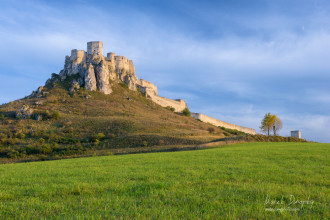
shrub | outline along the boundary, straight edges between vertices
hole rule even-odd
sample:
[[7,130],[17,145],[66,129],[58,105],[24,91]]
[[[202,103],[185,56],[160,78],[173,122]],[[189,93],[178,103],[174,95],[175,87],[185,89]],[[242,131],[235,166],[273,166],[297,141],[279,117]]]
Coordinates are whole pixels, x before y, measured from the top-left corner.
[[188,108],[185,108],[182,112],[183,115],[190,117],[191,115],[191,113]]
[[41,138],[38,140],[38,143],[43,144],[45,141],[45,139]]
[[166,109],[171,110],[169,111],[175,112],[175,108],[171,106],[167,106]]
[[20,132],[19,132],[15,134],[15,137],[20,139],[24,139],[26,135],[24,133]]
[[95,138],[100,140],[104,138],[106,136],[102,133],[98,133],[95,137],[97,137]]
[[212,127],[210,127],[207,129],[209,133],[214,133],[215,131],[216,130]]
[[92,143],[93,142],[101,142],[99,141],[105,138],[105,135],[102,133],[99,133],[95,135],[91,138]]
[[128,85],[123,82],[121,82],[119,83],[121,87],[126,88],[128,88]]
[[2,112],[0,115],[0,120],[4,120],[5,118],[4,114]]
[[19,157],[20,153],[19,152],[15,150],[12,150],[8,152],[8,157],[12,159],[15,159]]
[[99,145],[100,141],[101,140],[96,139],[93,141],[96,146]]
[[41,146],[39,150],[40,150],[40,153],[44,154],[48,154],[52,152],[52,148],[49,146],[51,145],[45,144]]
[[26,153],[29,154],[38,154],[39,152],[39,148],[35,146],[31,145],[27,145],[25,148]]
[[60,115],[58,111],[54,111],[52,114],[51,118],[56,119],[54,120],[58,120],[60,117]]
[[145,148],[146,147],[148,146],[148,142],[147,141],[143,141],[142,144]]

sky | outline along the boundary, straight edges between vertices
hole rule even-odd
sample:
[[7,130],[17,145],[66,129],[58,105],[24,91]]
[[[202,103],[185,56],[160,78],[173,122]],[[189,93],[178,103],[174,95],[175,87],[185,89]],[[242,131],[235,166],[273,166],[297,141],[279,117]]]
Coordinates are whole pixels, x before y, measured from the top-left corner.
[[44,83],[54,73],[58,73],[63,69],[65,56],[70,54],[71,49],[86,49],[87,41],[103,41],[104,52],[114,52],[133,60],[138,77],[152,82],[158,87],[159,95],[170,98],[180,98],[186,101],[191,112],[202,113],[230,123],[253,128],[260,134],[259,126],[264,115],[269,112],[278,116],[283,121],[283,128],[278,134],[289,137],[292,130],[301,130],[302,137],[310,141],[330,143],[330,0],[234,0],[228,1],[196,0],[150,0],[92,1],[84,0],[62,1],[22,0],[10,1],[0,0],[0,104],[23,98]]

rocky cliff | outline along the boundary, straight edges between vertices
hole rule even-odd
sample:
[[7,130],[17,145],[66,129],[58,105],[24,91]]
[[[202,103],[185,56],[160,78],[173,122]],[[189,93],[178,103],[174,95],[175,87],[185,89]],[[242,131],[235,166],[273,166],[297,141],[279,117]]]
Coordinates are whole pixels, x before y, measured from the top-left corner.
[[[107,53],[106,57],[103,56],[103,43],[99,41],[87,42],[87,52],[81,50],[73,49],[70,56],[66,56],[65,60],[64,69],[59,72],[60,80],[65,80],[68,76],[77,75],[80,77],[72,82],[72,88],[84,87],[88,90],[92,90],[93,91],[98,90],[105,94],[112,94],[112,85],[115,83],[119,83],[124,82],[130,90],[135,90],[139,89],[145,96],[154,102],[164,107],[170,107],[174,108],[176,112],[180,112],[187,108],[186,103],[182,100],[173,100],[158,96],[157,86],[143,79],[139,80],[135,73],[135,68],[132,60],[130,60],[123,56],[117,56],[114,52]],[[51,78],[48,83],[52,80]]]

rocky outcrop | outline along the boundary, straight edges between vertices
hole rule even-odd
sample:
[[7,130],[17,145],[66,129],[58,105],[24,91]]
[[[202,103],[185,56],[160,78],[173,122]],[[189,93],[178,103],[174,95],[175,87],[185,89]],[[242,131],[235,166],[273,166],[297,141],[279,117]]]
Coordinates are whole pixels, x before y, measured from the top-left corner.
[[28,119],[33,114],[33,110],[27,105],[23,105],[20,109],[15,112],[15,114],[16,118],[21,119]]
[[76,81],[75,80],[72,84],[71,88],[69,90],[70,92],[74,92],[75,90],[79,90],[80,88],[80,84]]
[[84,78],[85,78],[84,80],[85,84],[85,88],[88,90],[95,91],[97,87],[96,86],[96,79],[93,65],[90,63],[88,67]]
[[110,75],[108,67],[105,60],[103,58],[96,66],[96,71],[97,87],[101,92],[105,94],[109,94],[113,92],[112,91],[110,83]]

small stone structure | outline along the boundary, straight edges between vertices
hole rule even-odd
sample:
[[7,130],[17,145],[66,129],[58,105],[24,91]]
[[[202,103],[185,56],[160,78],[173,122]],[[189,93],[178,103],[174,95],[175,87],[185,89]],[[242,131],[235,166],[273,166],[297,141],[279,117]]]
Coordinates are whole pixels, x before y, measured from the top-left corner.
[[301,138],[301,131],[299,130],[294,130],[296,131],[291,131],[291,137]]
[[219,126],[231,129],[236,129],[236,130],[244,132],[250,134],[256,134],[255,129],[253,129],[236,125],[225,122],[199,113],[192,113],[192,117],[196,119],[198,119],[204,122],[212,124],[216,126]]

